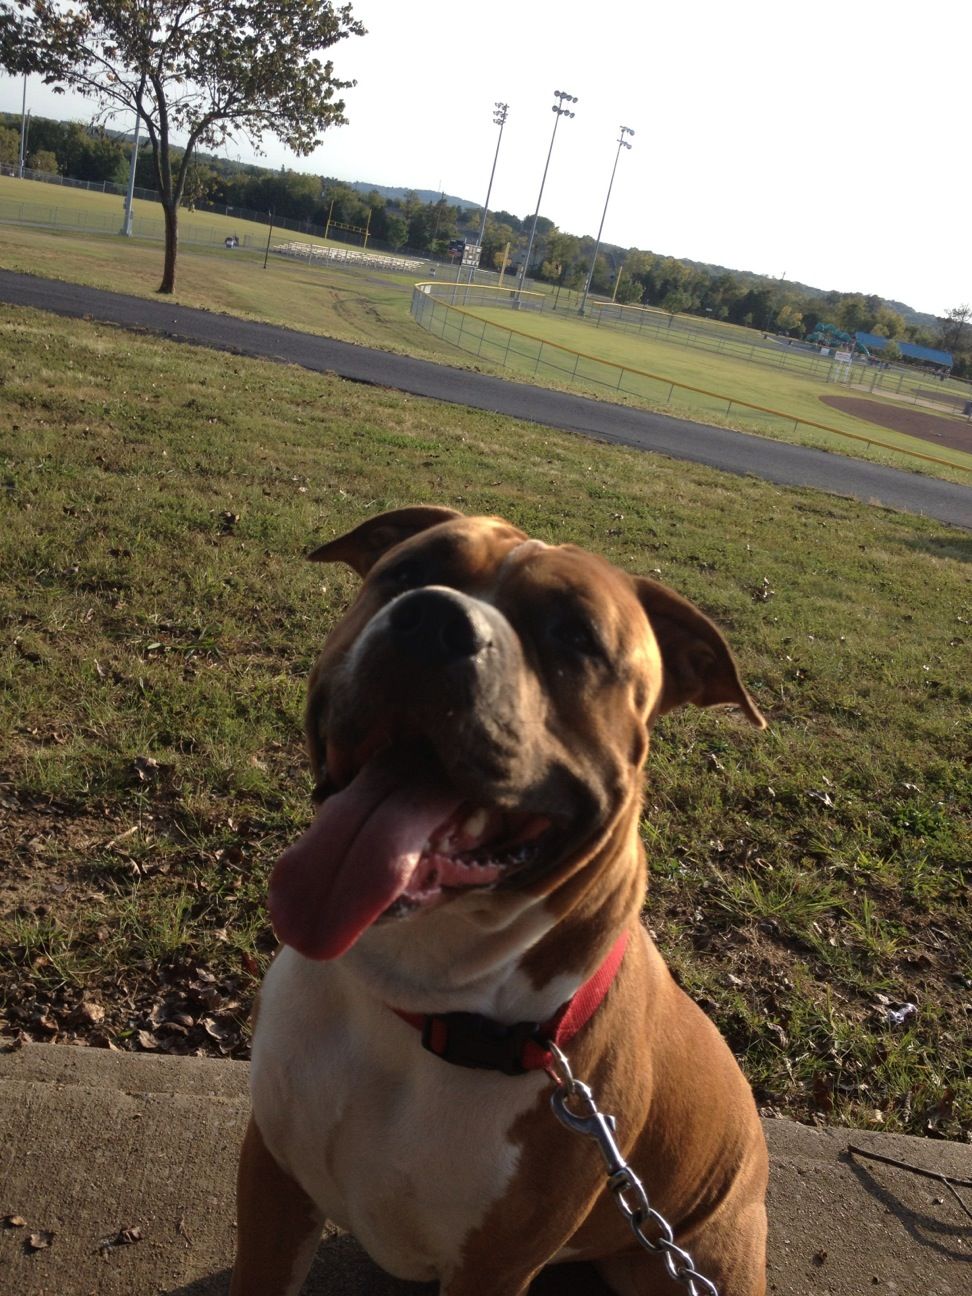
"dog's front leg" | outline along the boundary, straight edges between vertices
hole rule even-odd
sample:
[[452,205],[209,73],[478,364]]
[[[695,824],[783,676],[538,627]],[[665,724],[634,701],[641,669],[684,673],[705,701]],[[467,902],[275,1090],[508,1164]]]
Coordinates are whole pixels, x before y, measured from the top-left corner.
[[242,1148],[237,1181],[237,1249],[229,1296],[297,1296],[314,1258],[324,1225],[324,1218],[300,1186],[283,1171],[268,1151],[255,1121],[251,1115]]

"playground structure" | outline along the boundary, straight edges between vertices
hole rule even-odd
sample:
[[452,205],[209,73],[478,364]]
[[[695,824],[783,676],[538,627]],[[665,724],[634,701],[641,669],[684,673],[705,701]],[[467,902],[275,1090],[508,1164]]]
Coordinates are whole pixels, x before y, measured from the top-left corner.
[[824,348],[835,350],[849,348],[853,349],[856,344],[854,336],[848,332],[828,323],[820,323],[805,340],[810,343],[814,343]]

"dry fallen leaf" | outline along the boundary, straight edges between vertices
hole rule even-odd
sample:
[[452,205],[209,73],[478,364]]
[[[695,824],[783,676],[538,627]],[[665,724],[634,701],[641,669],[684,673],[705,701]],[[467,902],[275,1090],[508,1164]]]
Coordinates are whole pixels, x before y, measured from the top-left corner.
[[99,1245],[99,1252],[104,1256],[109,1255],[115,1248],[133,1244],[143,1240],[143,1234],[140,1228],[136,1226],[130,1226],[118,1230],[115,1234],[102,1239]]
[[28,1249],[32,1251],[40,1250],[51,1246],[55,1235],[52,1230],[41,1230],[31,1233],[27,1238],[25,1244]]
[[0,1219],[0,1224],[6,1228],[18,1228],[25,1227],[27,1222],[23,1217],[15,1214],[9,1214]]
[[83,1026],[91,1026],[100,1025],[105,1019],[105,1008],[96,1002],[87,1000],[83,1000],[75,1009],[72,1015],[72,1024]]

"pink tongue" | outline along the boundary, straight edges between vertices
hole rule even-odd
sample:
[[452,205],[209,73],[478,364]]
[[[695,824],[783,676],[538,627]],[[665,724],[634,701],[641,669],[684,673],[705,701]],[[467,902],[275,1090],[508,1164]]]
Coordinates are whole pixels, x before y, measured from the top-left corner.
[[283,852],[272,873],[269,890],[270,915],[278,938],[309,958],[324,960],[339,957],[356,941],[363,931],[403,893],[432,832],[456,812],[461,799],[440,777],[416,760],[386,753],[370,760],[347,787],[331,795],[321,806],[306,833]]

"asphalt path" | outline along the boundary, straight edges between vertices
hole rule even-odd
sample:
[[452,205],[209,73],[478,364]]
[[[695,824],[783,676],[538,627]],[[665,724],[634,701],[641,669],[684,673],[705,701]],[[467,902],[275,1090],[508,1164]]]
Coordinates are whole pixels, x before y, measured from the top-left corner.
[[266,324],[178,305],[163,298],[141,298],[0,270],[0,301],[149,332],[173,340],[291,364],[357,381],[496,413],[667,456],[787,486],[809,487],[896,510],[922,515],[972,531],[972,488],[835,454],[613,404]]

